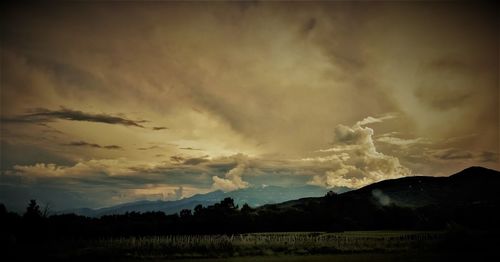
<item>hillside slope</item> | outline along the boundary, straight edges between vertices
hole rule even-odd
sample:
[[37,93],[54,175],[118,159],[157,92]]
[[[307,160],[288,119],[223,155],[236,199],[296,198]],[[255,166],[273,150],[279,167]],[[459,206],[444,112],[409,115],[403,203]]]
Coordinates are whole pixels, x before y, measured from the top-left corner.
[[317,198],[307,198],[289,201],[280,204],[266,205],[257,209],[260,217],[283,217],[286,225],[288,219],[289,227],[299,227],[303,229],[330,228],[354,229],[441,228],[447,224],[458,223],[471,227],[489,227],[495,225],[500,218],[497,211],[500,206],[500,172],[480,167],[471,167],[449,177],[425,177],[419,176],[388,180],[372,184],[362,188],[337,195]]

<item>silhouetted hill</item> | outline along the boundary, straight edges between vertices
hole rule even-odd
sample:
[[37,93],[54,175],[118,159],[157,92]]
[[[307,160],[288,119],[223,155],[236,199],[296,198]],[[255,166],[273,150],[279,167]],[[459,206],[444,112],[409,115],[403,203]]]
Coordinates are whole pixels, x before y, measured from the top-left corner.
[[[449,177],[433,177],[415,176],[383,181],[341,194],[319,198],[307,198],[289,201],[278,204],[266,205],[258,209],[259,213],[263,215],[267,214],[280,215],[292,213],[300,217],[301,214],[307,214],[318,218],[314,220],[305,217],[300,223],[314,228],[322,224],[324,228],[331,226],[346,229],[420,228],[439,228],[449,223],[459,223],[471,227],[487,227],[496,226],[500,217],[497,211],[500,206],[500,172],[482,167],[471,167]],[[293,224],[299,224],[296,220]]]

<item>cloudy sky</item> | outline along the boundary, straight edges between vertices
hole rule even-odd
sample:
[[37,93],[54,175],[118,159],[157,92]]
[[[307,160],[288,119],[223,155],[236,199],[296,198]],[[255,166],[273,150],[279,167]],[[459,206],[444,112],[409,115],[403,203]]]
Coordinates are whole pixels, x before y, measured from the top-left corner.
[[499,99],[498,6],[477,3],[431,2],[315,2],[241,3],[163,2],[134,3],[116,2],[22,5],[3,5],[1,9],[1,124],[0,129],[1,151],[0,201],[13,208],[25,206],[28,198],[35,198],[58,209],[82,207],[99,207],[141,199],[172,200],[218,189],[226,191],[261,185],[295,186],[308,184],[329,187],[343,186],[357,188],[380,180],[415,175],[447,176],[473,164],[499,169]]

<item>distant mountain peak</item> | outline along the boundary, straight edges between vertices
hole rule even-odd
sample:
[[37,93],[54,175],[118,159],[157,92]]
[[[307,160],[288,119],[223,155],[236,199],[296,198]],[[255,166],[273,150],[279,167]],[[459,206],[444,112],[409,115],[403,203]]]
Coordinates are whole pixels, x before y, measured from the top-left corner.
[[[184,209],[194,209],[196,205],[208,206],[219,202],[228,196],[234,199],[235,203],[241,206],[246,203],[253,207],[261,206],[266,204],[283,202],[285,201],[307,197],[320,197],[326,195],[327,189],[322,187],[309,185],[301,186],[285,187],[273,185],[268,185],[264,187],[260,186],[251,186],[247,188],[226,192],[218,190],[202,194],[196,194],[192,196],[176,200],[162,201],[164,200],[151,201],[143,200],[125,203],[104,208],[94,209],[89,209],[67,210],[65,212],[72,212],[88,216],[98,216],[113,214],[121,214],[134,211],[137,212],[160,211],[170,214],[176,213]],[[346,188],[337,188],[337,192],[344,192],[350,190]]]

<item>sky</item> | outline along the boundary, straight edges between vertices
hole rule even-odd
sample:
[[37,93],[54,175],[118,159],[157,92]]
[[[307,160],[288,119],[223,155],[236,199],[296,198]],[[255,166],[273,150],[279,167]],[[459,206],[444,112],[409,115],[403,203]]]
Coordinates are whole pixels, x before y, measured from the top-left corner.
[[215,190],[229,191],[264,185],[293,186],[314,185],[330,188],[341,187],[357,188],[382,180],[416,175],[447,176],[473,165],[499,169],[499,78],[498,5],[478,2],[252,2],[82,2],[23,4],[2,4],[1,18],[0,117],[0,201],[13,210],[25,207],[28,200],[34,198],[56,210],[86,207],[96,208],[137,200],[175,200]]

